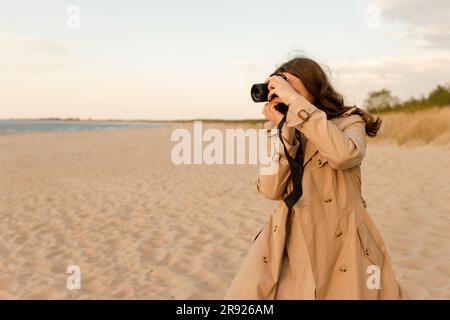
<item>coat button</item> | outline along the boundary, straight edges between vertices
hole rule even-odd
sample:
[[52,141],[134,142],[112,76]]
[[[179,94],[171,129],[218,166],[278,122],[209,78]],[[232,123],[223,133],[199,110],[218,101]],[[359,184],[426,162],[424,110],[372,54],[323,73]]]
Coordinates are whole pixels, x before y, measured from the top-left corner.
[[275,225],[273,231],[276,232],[277,230],[277,225]]
[[346,265],[342,265],[339,267],[339,271],[344,272],[348,271],[347,270],[347,266]]
[[332,199],[330,198],[328,198],[324,200],[326,201],[324,202],[328,203],[332,201]]
[[343,232],[342,234],[342,231],[338,230],[337,232],[336,230],[335,236],[339,238],[341,235],[342,237]]
[[270,263],[271,259],[269,256],[264,256],[266,257],[263,257],[264,262],[266,263]]
[[365,255],[368,256],[370,255],[370,253],[369,249],[365,249]]
[[317,166],[321,166],[322,162],[321,159],[317,159],[317,163],[316,161],[317,165]]

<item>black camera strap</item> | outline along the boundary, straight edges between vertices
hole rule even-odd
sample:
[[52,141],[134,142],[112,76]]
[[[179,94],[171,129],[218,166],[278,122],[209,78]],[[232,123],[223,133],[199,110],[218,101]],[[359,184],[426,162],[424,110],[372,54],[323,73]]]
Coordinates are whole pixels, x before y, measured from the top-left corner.
[[286,120],[287,113],[286,112],[277,127],[280,140],[284,148],[284,152],[289,164],[293,186],[293,191],[282,200],[290,210],[301,197],[303,193],[302,187],[303,165],[304,157],[302,143],[299,137],[299,146],[295,158],[292,158],[288,152],[282,137],[282,127]]

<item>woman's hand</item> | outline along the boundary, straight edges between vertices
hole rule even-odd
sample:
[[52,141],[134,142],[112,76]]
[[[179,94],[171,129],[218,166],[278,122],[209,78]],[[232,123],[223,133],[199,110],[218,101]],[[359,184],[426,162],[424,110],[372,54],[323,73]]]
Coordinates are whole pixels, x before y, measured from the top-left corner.
[[269,120],[270,120],[276,124],[274,125],[278,125],[281,120],[282,120],[283,116],[283,114],[279,112],[279,111],[275,109],[276,104],[271,102],[269,102],[265,104],[263,110],[263,115]]
[[[279,123],[282,119],[284,115],[275,109],[276,104],[269,102],[267,103],[266,103],[263,109],[263,113],[265,117],[275,123],[277,127]],[[295,132],[295,128],[291,127],[288,127],[284,124],[282,131],[282,135],[285,140],[286,141],[290,144],[292,145],[294,140]]]
[[274,75],[266,79],[264,83],[268,83],[269,94],[268,95],[268,100],[271,101],[273,94],[278,96],[277,102],[282,102],[287,105],[290,105],[300,94],[290,85],[288,81],[284,80],[281,76]]

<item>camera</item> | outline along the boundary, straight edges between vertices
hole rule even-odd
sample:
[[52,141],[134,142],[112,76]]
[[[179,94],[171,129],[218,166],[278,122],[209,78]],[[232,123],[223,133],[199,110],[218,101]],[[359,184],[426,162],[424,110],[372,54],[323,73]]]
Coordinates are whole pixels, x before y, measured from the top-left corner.
[[[267,83],[256,83],[258,84],[254,84],[251,88],[251,97],[254,102],[264,102],[268,101],[268,96],[269,92],[268,85]],[[283,114],[287,113],[288,107],[286,104],[282,103],[278,103],[275,107],[276,110]],[[286,75],[282,74],[277,74],[275,75],[280,76],[287,81]],[[278,96],[274,95],[273,94],[272,99]]]

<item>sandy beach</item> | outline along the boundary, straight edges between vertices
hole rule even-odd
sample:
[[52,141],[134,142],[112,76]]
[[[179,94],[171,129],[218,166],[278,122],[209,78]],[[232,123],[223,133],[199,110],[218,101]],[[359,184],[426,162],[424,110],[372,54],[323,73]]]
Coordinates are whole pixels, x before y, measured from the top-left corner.
[[[222,299],[255,235],[277,204],[258,195],[253,183],[258,170],[258,165],[173,165],[170,156],[174,144],[169,137],[174,128],[155,128],[118,131],[43,133],[0,135],[0,299]],[[370,142],[362,167],[362,189],[369,211],[377,224],[390,251],[399,282],[412,299],[450,299],[450,145],[425,145],[412,147]],[[81,290],[69,290],[66,286],[68,265],[78,265],[81,270]]]

